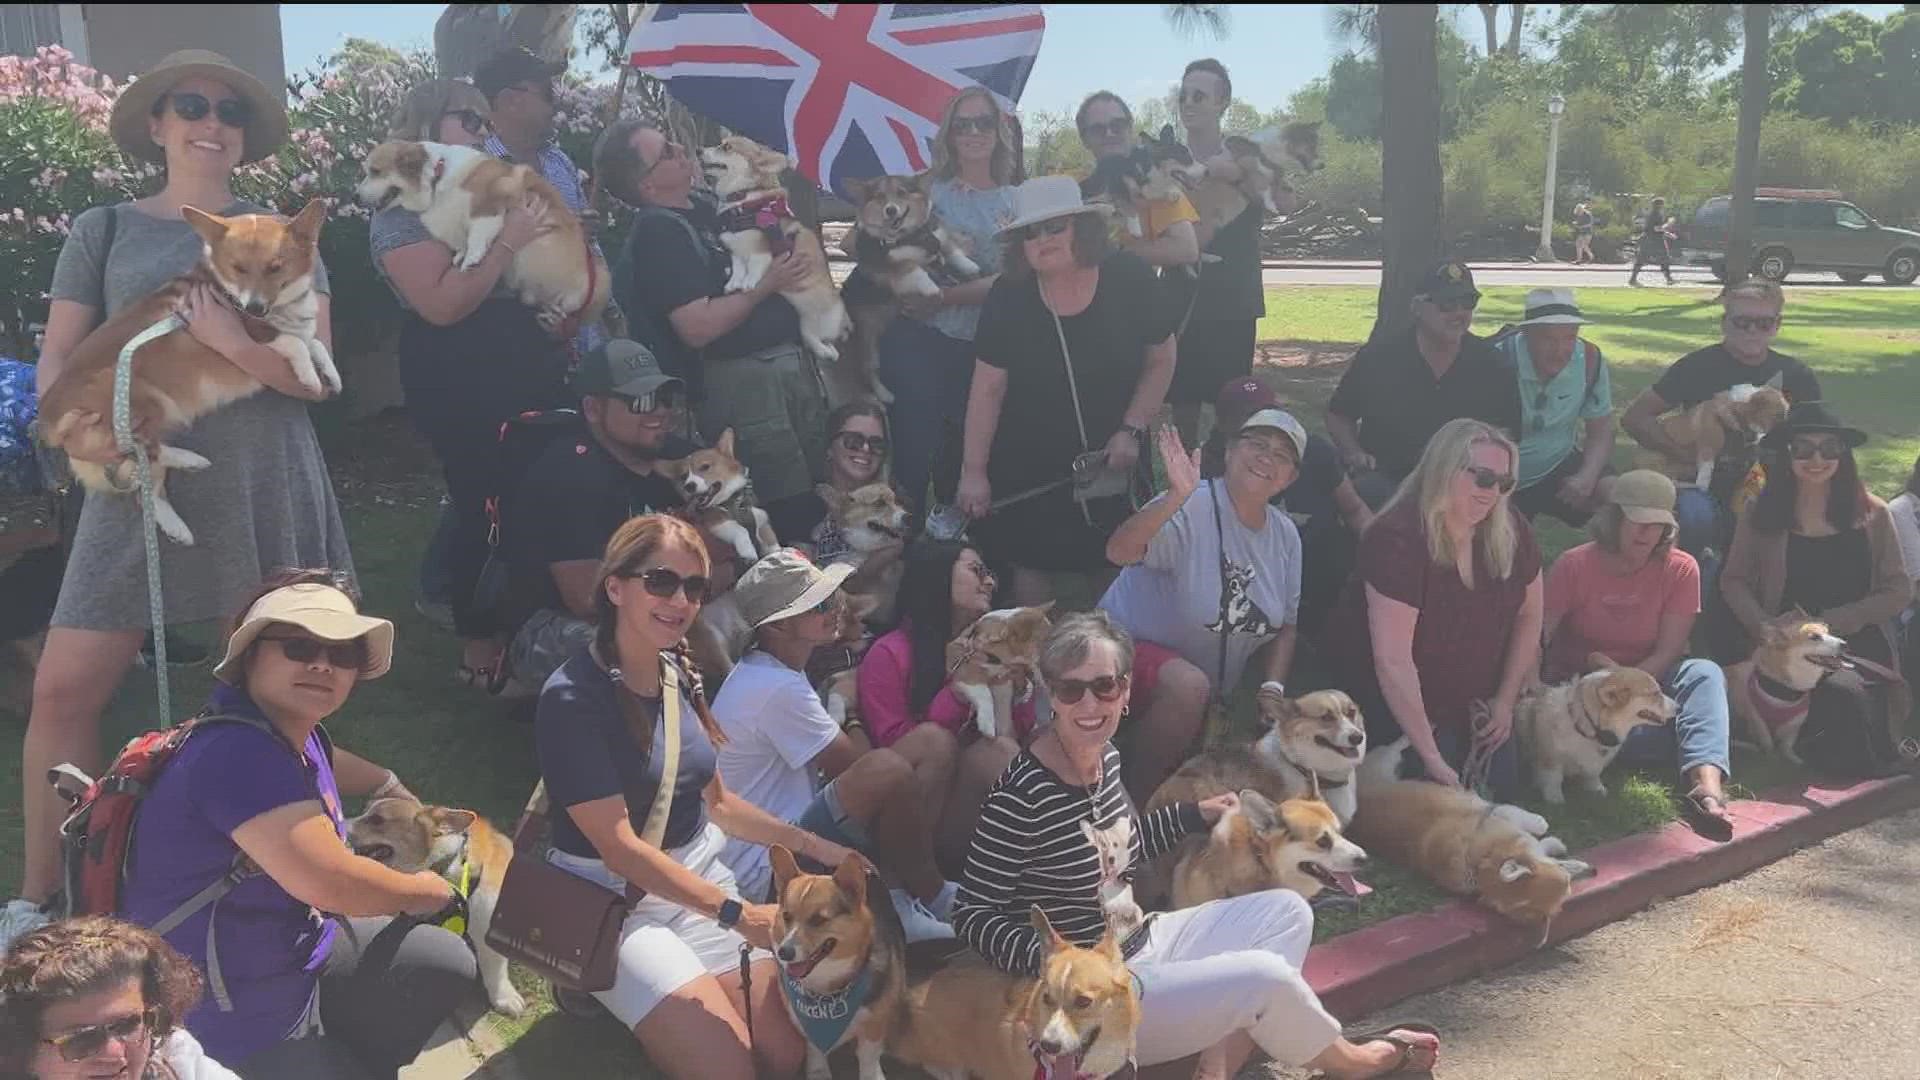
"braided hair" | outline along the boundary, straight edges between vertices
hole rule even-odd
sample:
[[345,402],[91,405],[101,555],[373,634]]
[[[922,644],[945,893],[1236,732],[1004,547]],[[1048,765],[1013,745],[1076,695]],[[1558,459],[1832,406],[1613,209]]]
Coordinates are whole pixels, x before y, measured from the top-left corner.
[[[618,610],[605,587],[611,579],[632,576],[648,559],[667,547],[678,547],[696,555],[704,569],[710,566],[706,546],[698,530],[683,519],[665,514],[647,514],[631,518],[614,533],[605,549],[593,598],[596,622],[594,647],[599,656],[618,662],[617,640]],[[668,650],[684,681],[688,699],[709,739],[717,746],[728,741],[710,711],[702,675],[683,636]]]

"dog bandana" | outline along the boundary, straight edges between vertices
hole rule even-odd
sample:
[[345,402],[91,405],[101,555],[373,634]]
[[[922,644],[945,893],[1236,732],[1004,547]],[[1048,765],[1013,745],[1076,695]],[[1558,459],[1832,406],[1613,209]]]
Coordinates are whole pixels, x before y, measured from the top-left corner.
[[832,994],[818,994],[809,990],[787,974],[783,965],[780,971],[780,984],[791,1011],[808,1042],[824,1055],[837,1047],[861,1009],[866,1004],[873,979],[872,967],[866,968],[847,986]]
[[784,194],[775,194],[764,198],[745,201],[726,207],[719,216],[719,227],[722,232],[742,232],[757,229],[766,235],[772,253],[777,257],[792,251],[792,241],[781,228],[782,221],[795,217]]
[[1771,731],[1778,732],[1790,723],[1805,717],[1810,709],[1811,693],[1799,693],[1793,697],[1783,697],[1768,690],[1769,685],[1793,693],[1791,689],[1764,677],[1756,667],[1750,670],[1748,682],[1749,697],[1756,713]]

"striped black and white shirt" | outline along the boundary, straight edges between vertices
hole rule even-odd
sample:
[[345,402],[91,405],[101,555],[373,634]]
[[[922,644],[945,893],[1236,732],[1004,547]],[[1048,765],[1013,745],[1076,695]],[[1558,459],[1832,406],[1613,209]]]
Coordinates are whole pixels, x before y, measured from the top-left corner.
[[[1082,826],[1108,831],[1122,816],[1132,820],[1129,869],[1172,849],[1182,838],[1209,828],[1194,802],[1169,804],[1139,819],[1122,786],[1120,753],[1109,744],[1104,752],[1101,782],[1094,788],[1067,783],[1027,751],[1015,758],[984,802],[952,916],[956,935],[1002,970],[1037,976],[1047,949],[1030,919],[1030,908],[1037,904],[1060,935],[1083,947],[1095,946],[1107,926],[1100,897],[1101,859]],[[1122,943],[1124,955],[1131,956],[1147,941],[1143,926]]]

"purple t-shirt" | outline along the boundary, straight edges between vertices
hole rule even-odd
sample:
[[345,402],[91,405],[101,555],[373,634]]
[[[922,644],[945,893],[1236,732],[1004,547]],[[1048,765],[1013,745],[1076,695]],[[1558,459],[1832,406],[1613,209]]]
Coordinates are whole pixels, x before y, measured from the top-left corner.
[[[281,737],[245,724],[214,724],[195,732],[162,774],[142,804],[131,847],[120,916],[139,925],[153,925],[229,870],[239,850],[229,837],[238,826],[269,810],[318,797],[344,837],[339,787],[317,731],[307,739],[301,761]],[[205,972],[209,921],[217,912],[220,968],[234,1009],[222,1013],[211,995],[187,1016],[187,1027],[214,1059],[235,1065],[283,1040],[300,1023],[310,1003],[333,938],[334,926],[263,874],[242,881],[213,907],[201,909],[165,937]],[[209,704],[209,713],[261,717],[257,707],[239,690],[218,686]]]

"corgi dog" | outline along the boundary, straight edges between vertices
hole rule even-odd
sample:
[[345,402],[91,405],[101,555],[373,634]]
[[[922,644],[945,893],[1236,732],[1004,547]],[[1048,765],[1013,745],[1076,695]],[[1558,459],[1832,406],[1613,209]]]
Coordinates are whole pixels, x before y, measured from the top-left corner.
[[1569,778],[1598,796],[1608,794],[1600,775],[1618,754],[1634,728],[1672,723],[1678,708],[1653,676],[1639,669],[1615,665],[1606,655],[1595,653],[1588,658],[1592,671],[1558,686],[1537,686],[1522,694],[1514,709],[1514,729],[1523,762],[1530,767],[1545,801],[1556,804],[1564,803],[1563,782]]
[[1222,816],[1206,836],[1186,838],[1174,853],[1169,900],[1173,909],[1193,907],[1206,902],[1276,888],[1288,889],[1313,902],[1326,893],[1350,901],[1354,899],[1353,875],[1367,866],[1367,852],[1342,834],[1340,821],[1326,802],[1311,797],[1287,799],[1277,805],[1261,792],[1250,788],[1239,791],[1239,805]]
[[1845,667],[1845,641],[1831,633],[1829,626],[1796,608],[1763,624],[1760,640],[1749,658],[1726,668],[1727,693],[1732,714],[1739,727],[1762,752],[1775,754],[1796,765],[1804,764],[1794,747],[1810,709],[1812,691],[1827,674]]
[[1133,827],[1133,815],[1123,814],[1105,828],[1096,828],[1087,820],[1080,821],[1081,832],[1098,856],[1100,875],[1098,894],[1109,930],[1123,941],[1144,922],[1145,915],[1135,900],[1131,880]]
[[1456,895],[1473,897],[1508,919],[1541,927],[1541,944],[1547,940],[1552,922],[1571,893],[1573,881],[1593,873],[1589,864],[1568,858],[1565,844],[1551,835],[1548,821],[1517,806],[1489,803],[1468,790],[1422,780],[1401,779],[1403,763],[1414,753],[1405,737],[1369,753],[1357,773],[1360,790],[1359,811],[1348,833],[1371,853],[1417,870],[1441,888]]
[[[860,722],[857,674],[858,665],[830,673],[816,688],[824,707],[842,731]],[[835,645],[851,648],[860,644],[868,636],[866,621],[873,616],[878,600],[872,596],[846,592],[844,582],[841,590],[846,600],[841,607]],[[849,651],[848,656],[857,655]]]
[[1268,215],[1287,211],[1296,200],[1287,176],[1290,167],[1307,174],[1323,168],[1319,152],[1318,122],[1292,121],[1275,130],[1265,130],[1250,137],[1228,136],[1224,141],[1225,150],[1241,173],[1238,180],[1230,182],[1208,175],[1205,162],[1197,162],[1180,170],[1180,175],[1201,219],[1216,230],[1238,218],[1251,204],[1259,204]]
[[774,947],[783,999],[807,1043],[806,1075],[811,1080],[832,1080],[828,1055],[845,1043],[854,1043],[861,1080],[883,1080],[881,1060],[891,1034],[906,1021],[905,935],[884,890],[870,889],[868,867],[859,856],[849,856],[830,876],[802,873],[791,851],[777,844],[768,848],[778,907]]
[[835,370],[851,378],[842,378],[841,399],[852,400],[865,396],[889,404],[894,398],[878,376],[878,341],[892,319],[900,299],[911,296],[938,297],[942,290],[928,268],[941,268],[960,281],[979,277],[982,271],[952,234],[943,228],[932,208],[930,174],[844,180],[845,189],[855,205],[854,229],[842,246],[857,265],[844,295],[852,325],[849,354]]
[[1354,773],[1367,752],[1364,720],[1355,702],[1341,690],[1321,690],[1290,699],[1274,686],[1262,686],[1256,697],[1259,713],[1268,730],[1250,747],[1240,746],[1206,751],[1191,758],[1156,790],[1149,802],[1149,809],[1172,802],[1202,799],[1245,788],[1257,790],[1275,804],[1302,797],[1322,800],[1331,808],[1342,828],[1351,822],[1358,807]]
[[908,1022],[897,1030],[888,1050],[903,1062],[921,1067],[939,1080],[1037,1080],[1081,1080],[1126,1075],[1133,1066],[1141,1008],[1134,980],[1125,967],[1118,939],[1109,930],[1093,948],[1080,948],[1060,935],[1036,906],[1030,918],[1048,948],[1038,980],[1002,973],[973,954],[963,954],[907,990]]
[[952,688],[973,707],[975,725],[984,738],[1014,734],[1012,713],[1016,683],[1030,688],[1037,674],[1040,647],[1052,627],[1049,615],[1054,603],[1050,601],[1040,606],[994,610],[980,617],[947,646],[946,659]]
[[815,489],[826,506],[828,519],[850,549],[829,561],[854,565],[856,569],[842,587],[851,596],[867,596],[873,601],[868,613],[879,624],[891,626],[904,570],[903,554],[911,516],[890,484],[875,482],[845,493],[824,484]]
[[406,874],[430,869],[467,893],[469,920],[464,932],[475,951],[478,970],[492,1008],[506,1016],[520,1017],[527,1005],[508,977],[508,961],[487,945],[487,934],[507,868],[515,854],[512,841],[471,811],[422,804],[408,797],[390,797],[372,800],[360,815],[347,821],[347,843],[356,852]]
[[1781,390],[1768,386],[1741,385],[1723,391],[1696,405],[1655,421],[1665,438],[1683,451],[1682,457],[1663,457],[1651,464],[1663,470],[1678,483],[1705,489],[1710,486],[1716,460],[1730,445],[1740,443],[1755,444],[1786,417],[1789,405]]
[[741,559],[750,564],[779,545],[767,514],[753,500],[747,467],[737,457],[734,430],[725,429],[712,447],[696,451],[685,458],[663,460],[657,464],[662,474],[677,484],[687,503],[681,512],[700,529],[734,550]]
[[814,268],[798,286],[782,293],[799,314],[802,342],[815,358],[833,363],[839,357],[838,343],[846,334],[849,316],[827,269],[823,245],[817,233],[800,222],[788,206],[781,176],[792,164],[788,156],[741,136],[731,135],[698,153],[705,173],[719,201],[721,240],[733,257],[726,292],[752,290],[766,273],[776,255],[796,250],[811,256]]
[[[101,493],[127,492],[136,485],[133,455],[120,453],[113,426],[114,381],[119,352],[138,334],[181,309],[194,286],[208,285],[233,304],[249,337],[283,355],[296,379],[312,394],[337,393],[342,385],[330,351],[317,335],[318,301],[312,284],[326,204],[316,198],[288,222],[267,214],[222,217],[184,206],[182,216],[203,242],[202,258],[195,267],[117,313],[86,336],[72,351],[62,372],[40,401],[40,425],[46,445],[68,452],[73,475],[90,490]],[[165,495],[168,470],[202,470],[211,464],[206,458],[165,442],[210,412],[261,391],[264,384],[180,327],[144,343],[135,354],[130,389],[130,428],[150,459],[157,526],[172,542],[193,545],[193,533]]]
[[1187,147],[1179,141],[1171,125],[1164,125],[1158,136],[1140,132],[1137,145],[1126,154],[1101,159],[1081,185],[1083,200],[1090,202],[1101,202],[1113,207],[1115,219],[1137,238],[1144,238],[1143,212],[1145,204],[1171,201],[1184,195],[1181,173],[1194,167],[1194,159]]
[[606,263],[558,191],[532,167],[505,161],[476,148],[392,139],[375,147],[363,164],[364,176],[356,188],[357,201],[376,211],[395,204],[420,215],[425,230],[453,252],[455,267],[468,271],[485,258],[504,225],[506,212],[532,197],[541,226],[536,237],[515,253],[503,277],[524,304],[536,310],[541,327],[558,337],[571,337],[580,325],[599,321],[611,297],[611,277]]

